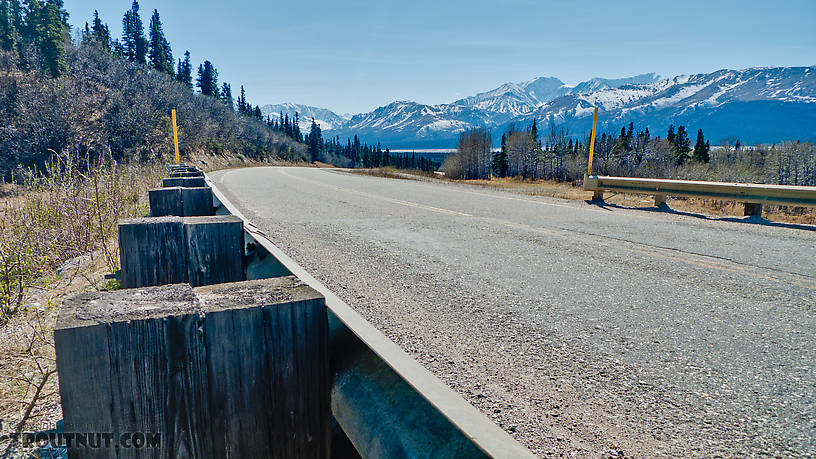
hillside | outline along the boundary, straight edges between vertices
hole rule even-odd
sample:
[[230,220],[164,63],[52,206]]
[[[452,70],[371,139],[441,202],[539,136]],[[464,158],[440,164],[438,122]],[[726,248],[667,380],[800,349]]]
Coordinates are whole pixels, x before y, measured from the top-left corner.
[[[17,178],[25,169],[32,168],[42,171],[50,158],[69,156],[76,160],[94,162],[103,156],[118,162],[129,161],[170,160],[173,148],[170,121],[170,109],[177,109],[181,155],[197,152],[238,155],[256,159],[279,157],[289,160],[305,159],[305,146],[254,116],[239,114],[222,98],[205,95],[193,90],[189,59],[179,61],[179,66],[187,65],[187,84],[176,77],[171,62],[161,70],[155,65],[128,59],[119,42],[87,30],[77,43],[68,40],[67,14],[50,25],[56,30],[51,43],[58,48],[54,57],[49,57],[41,19],[31,11],[22,17],[20,30],[11,46],[0,46],[0,144],[0,174],[7,180]],[[99,29],[106,32],[108,27],[100,24]]]

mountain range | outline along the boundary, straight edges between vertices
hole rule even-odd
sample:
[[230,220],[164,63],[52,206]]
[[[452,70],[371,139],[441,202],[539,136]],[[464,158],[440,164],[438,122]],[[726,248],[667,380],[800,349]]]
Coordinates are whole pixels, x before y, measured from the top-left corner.
[[663,134],[670,124],[685,125],[691,132],[701,128],[714,144],[727,137],[737,137],[744,143],[771,143],[787,140],[816,140],[816,66],[806,67],[780,67],[721,70],[710,73],[663,78],[653,73],[618,79],[595,78],[571,86],[554,77],[542,77],[519,83],[506,83],[494,89],[449,103],[430,105],[407,101],[396,101],[367,113],[352,115],[338,115],[326,109],[291,104],[269,105],[262,107],[264,114],[300,113],[302,128],[307,132],[313,115],[327,136],[350,137],[356,135],[368,143],[380,142],[392,148],[453,148],[460,133],[474,127],[486,127],[492,131],[495,143],[510,124],[526,126],[535,118],[541,130],[551,125],[564,126],[575,136],[582,136],[591,129],[593,107],[599,107],[599,129],[614,133],[632,121],[638,129],[647,127],[656,135]]

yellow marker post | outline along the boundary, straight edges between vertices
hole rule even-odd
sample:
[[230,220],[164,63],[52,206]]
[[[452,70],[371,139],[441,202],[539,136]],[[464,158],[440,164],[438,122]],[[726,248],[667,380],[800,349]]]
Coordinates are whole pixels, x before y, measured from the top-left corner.
[[[176,118],[176,109],[171,110],[172,119],[173,137],[174,141],[175,153],[174,160],[175,158],[175,164],[180,164],[180,159],[178,141],[177,127]],[[593,131],[593,142],[594,140],[594,129]]]
[[592,176],[592,167],[594,152],[594,147],[596,134],[596,130],[598,111],[598,107],[595,107],[594,110],[593,124],[591,134],[591,138],[589,155],[588,164],[588,170],[587,174]]

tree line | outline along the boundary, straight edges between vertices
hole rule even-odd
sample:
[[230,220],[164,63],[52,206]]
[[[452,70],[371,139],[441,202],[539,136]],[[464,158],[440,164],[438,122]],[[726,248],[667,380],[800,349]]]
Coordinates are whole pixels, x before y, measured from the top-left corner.
[[[631,176],[757,182],[802,185],[816,185],[816,148],[809,142],[785,142],[779,145],[746,147],[737,139],[723,139],[721,146],[713,150],[702,129],[698,129],[693,144],[686,126],[670,125],[664,136],[653,136],[648,127],[637,130],[632,122],[614,134],[603,132],[596,137],[592,172],[602,175]],[[551,123],[544,133],[540,133],[537,121],[533,120],[529,125],[521,128],[511,124],[502,134],[499,151],[488,154],[488,149],[491,144],[491,134],[487,129],[479,128],[462,133],[458,141],[457,152],[445,161],[441,168],[450,178],[483,179],[494,177],[517,177],[530,180],[543,179],[565,182],[577,182],[586,172],[589,152],[590,134],[574,137],[568,129]]]
[[0,119],[0,175],[10,180],[16,167],[43,169],[46,162],[57,153],[70,152],[74,157],[97,158],[104,155],[117,160],[144,160],[161,157],[171,144],[169,122],[170,108],[178,110],[183,154],[199,151],[240,154],[255,158],[278,156],[291,160],[306,159],[306,147],[298,142],[295,130],[264,122],[259,107],[250,104],[242,86],[236,109],[229,83],[219,84],[216,67],[209,61],[202,62],[195,80],[189,50],[176,60],[158,11],[153,10],[147,31],[141,20],[138,2],[134,1],[122,17],[123,31],[121,38],[112,37],[108,26],[95,11],[92,21],[78,30],[75,41],[71,40],[67,14],[61,0],[0,0]]
[[322,131],[318,123],[312,118],[309,134],[306,135],[304,140],[307,145],[309,156],[314,161],[321,161],[334,164],[342,167],[363,168],[393,167],[399,169],[409,169],[433,172],[438,168],[439,164],[427,158],[417,157],[415,153],[409,154],[393,154],[387,146],[384,150],[380,143],[370,145],[362,142],[356,134],[353,138],[347,138],[343,144],[338,136],[323,140]]

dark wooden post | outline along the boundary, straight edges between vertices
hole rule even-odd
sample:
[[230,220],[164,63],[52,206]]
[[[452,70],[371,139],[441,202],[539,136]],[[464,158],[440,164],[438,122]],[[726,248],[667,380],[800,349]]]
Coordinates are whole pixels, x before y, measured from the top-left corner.
[[194,286],[198,286],[245,280],[246,278],[243,266],[244,246],[243,220],[234,216],[211,216],[209,217],[187,217],[183,219],[183,223],[187,253],[186,261],[188,270],[187,281]]
[[203,187],[207,186],[206,182],[204,177],[171,177],[162,179],[162,187]]
[[744,203],[744,216],[762,216],[762,204],[756,203]]
[[245,458],[290,457],[327,458],[329,450],[330,379],[327,344],[328,338],[327,313],[323,296],[294,278],[289,277],[195,288],[185,284],[82,294],[65,300],[54,331],[65,432],[110,433],[115,443],[125,436],[142,435],[159,444],[149,448],[88,448],[73,442],[68,457],[238,457]]
[[119,221],[119,241],[121,274],[120,279],[121,285],[126,288],[161,285],[187,282],[187,254],[182,219],[178,217],[159,217],[155,218],[141,218]]
[[214,215],[213,198],[212,192],[209,187],[192,188],[178,187],[171,187],[169,188],[160,188],[148,190],[151,213],[151,216],[155,217],[164,216],[209,216]]
[[131,288],[188,282],[194,286],[245,280],[243,264],[244,246],[243,222],[236,216],[211,216],[207,217],[160,217],[123,220],[119,224],[119,235],[121,275],[120,280],[123,288]]

